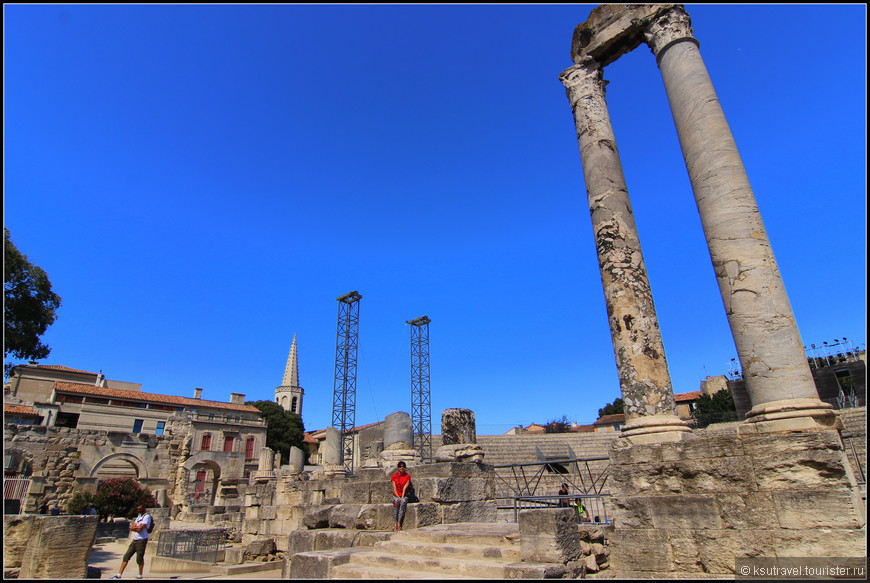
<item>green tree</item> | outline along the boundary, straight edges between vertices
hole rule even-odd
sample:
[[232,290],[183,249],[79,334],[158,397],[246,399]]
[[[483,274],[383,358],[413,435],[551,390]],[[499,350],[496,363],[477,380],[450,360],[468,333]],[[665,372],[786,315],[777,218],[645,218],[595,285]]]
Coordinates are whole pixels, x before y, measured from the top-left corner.
[[92,505],[94,505],[96,509],[95,499],[95,495],[87,491],[77,490],[70,499],[67,505],[67,512],[72,515],[79,515],[83,510],[88,508]]
[[622,398],[616,398],[613,402],[606,405],[598,410],[598,417],[600,418],[605,415],[620,414],[624,413],[624,406]]
[[722,389],[711,395],[703,394],[695,401],[695,408],[692,413],[698,427],[704,427],[712,423],[736,421],[737,417],[736,409],[731,391],[726,389]]
[[136,509],[140,504],[150,509],[157,506],[156,500],[149,490],[142,487],[134,478],[112,478],[99,483],[94,501],[95,506],[100,516],[120,516],[131,518],[136,517]]
[[[46,358],[50,352],[50,348],[39,339],[56,319],[56,311],[61,303],[61,297],[52,291],[52,286],[44,270],[30,262],[27,257],[19,251],[11,239],[9,230],[4,227],[4,360],[10,355],[18,359],[37,360]],[[8,376],[13,364],[8,362],[4,366],[4,376]]]
[[564,415],[560,418],[554,419],[547,422],[544,427],[545,433],[565,433],[570,432],[571,424],[566,415]]
[[245,403],[255,407],[260,410],[265,420],[267,428],[266,445],[273,450],[280,453],[282,463],[289,462],[290,448],[294,446],[300,448],[307,454],[307,449],[304,445],[304,425],[300,415],[287,411],[275,402],[264,400]]

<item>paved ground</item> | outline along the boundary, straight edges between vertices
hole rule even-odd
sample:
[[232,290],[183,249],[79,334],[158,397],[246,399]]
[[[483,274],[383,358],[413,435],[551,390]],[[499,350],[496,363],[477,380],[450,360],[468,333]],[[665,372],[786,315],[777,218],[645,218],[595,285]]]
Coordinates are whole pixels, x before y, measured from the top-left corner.
[[[129,541],[121,538],[119,541],[95,545],[88,558],[88,566],[102,569],[100,579],[109,579],[118,573],[123,555],[129,545]],[[144,579],[154,580],[177,579],[281,579],[281,572],[280,568],[271,571],[233,575],[218,575],[211,572],[193,573],[181,573],[177,575],[170,573],[159,573],[151,574],[150,569],[150,560],[156,545],[149,544],[146,549],[145,562],[143,573]],[[126,580],[135,580],[139,574],[135,554],[121,577]]]

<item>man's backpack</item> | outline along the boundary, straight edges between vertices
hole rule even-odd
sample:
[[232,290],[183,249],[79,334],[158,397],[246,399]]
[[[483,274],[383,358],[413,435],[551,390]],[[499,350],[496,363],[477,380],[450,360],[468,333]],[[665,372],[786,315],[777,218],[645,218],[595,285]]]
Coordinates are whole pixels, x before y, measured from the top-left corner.
[[155,521],[153,517],[149,515],[147,515],[151,518],[150,523],[147,528],[147,531],[149,534],[154,530],[155,526]]

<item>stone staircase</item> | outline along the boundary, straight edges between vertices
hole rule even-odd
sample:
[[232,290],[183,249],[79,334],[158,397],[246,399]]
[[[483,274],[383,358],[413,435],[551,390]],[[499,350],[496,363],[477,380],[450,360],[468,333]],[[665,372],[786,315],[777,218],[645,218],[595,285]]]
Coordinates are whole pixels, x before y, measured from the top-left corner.
[[521,435],[477,436],[477,442],[485,452],[484,462],[490,465],[501,465],[545,461],[546,459],[607,456],[612,443],[619,435],[615,432],[602,432],[596,433],[525,434]]
[[521,562],[518,525],[513,523],[461,523],[437,525],[396,533],[388,540],[376,543],[370,551],[357,552],[351,555],[346,563],[333,566],[329,578],[350,579],[470,579],[547,578],[564,569],[562,565]]

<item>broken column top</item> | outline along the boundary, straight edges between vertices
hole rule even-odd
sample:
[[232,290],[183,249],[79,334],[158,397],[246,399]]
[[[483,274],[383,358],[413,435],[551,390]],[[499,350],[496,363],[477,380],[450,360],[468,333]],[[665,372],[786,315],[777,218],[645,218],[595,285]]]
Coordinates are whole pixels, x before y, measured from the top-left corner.
[[468,409],[447,409],[442,412],[442,445],[465,444],[472,444],[476,443],[476,426],[474,412]]
[[582,23],[575,28],[571,49],[571,59],[577,65],[590,58],[603,67],[615,61],[621,56],[637,48],[644,40],[643,33],[648,24],[662,14],[675,9],[682,11],[682,5],[674,4],[635,4],[625,5],[604,4],[593,9],[586,22]]

